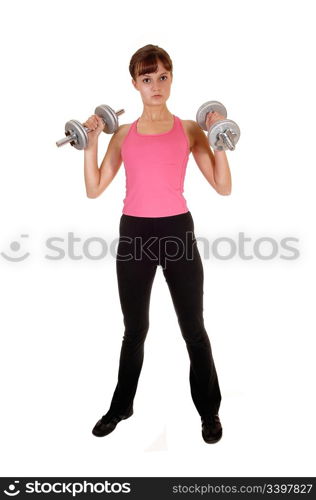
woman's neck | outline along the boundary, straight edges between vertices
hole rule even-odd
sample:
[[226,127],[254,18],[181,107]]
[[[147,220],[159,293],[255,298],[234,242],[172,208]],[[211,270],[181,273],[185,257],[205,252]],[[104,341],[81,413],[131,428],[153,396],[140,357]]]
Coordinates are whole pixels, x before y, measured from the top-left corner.
[[146,122],[168,121],[173,119],[173,117],[172,113],[168,110],[166,106],[162,107],[164,108],[150,107],[145,107],[142,114],[139,119],[140,120]]

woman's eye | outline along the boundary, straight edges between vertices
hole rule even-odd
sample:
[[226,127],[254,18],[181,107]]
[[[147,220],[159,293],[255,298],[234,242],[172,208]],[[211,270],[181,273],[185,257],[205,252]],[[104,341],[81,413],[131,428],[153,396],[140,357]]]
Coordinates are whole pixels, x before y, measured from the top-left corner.
[[[147,80],[151,80],[149,78],[145,78],[144,80],[143,78],[143,82],[145,82]],[[164,75],[160,78],[168,78],[166,77],[168,76]]]

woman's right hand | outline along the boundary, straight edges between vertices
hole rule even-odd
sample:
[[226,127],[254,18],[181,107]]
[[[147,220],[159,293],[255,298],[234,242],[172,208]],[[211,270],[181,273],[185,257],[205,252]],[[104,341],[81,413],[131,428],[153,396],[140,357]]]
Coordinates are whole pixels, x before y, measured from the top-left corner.
[[95,114],[89,117],[83,124],[84,127],[91,129],[88,133],[88,146],[84,149],[88,149],[95,146],[96,145],[98,141],[98,137],[103,130],[105,125],[103,119],[97,115]]

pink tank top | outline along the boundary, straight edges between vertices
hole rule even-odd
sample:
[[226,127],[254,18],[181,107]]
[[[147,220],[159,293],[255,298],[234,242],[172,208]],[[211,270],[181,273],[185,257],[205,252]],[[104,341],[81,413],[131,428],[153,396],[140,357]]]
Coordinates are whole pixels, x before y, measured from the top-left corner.
[[190,152],[190,146],[181,121],[177,116],[173,115],[174,119],[173,127],[170,131],[159,134],[140,134],[137,130],[138,119],[132,123],[127,134],[122,143],[121,154],[125,169],[126,177],[126,195],[123,201],[123,214],[142,217],[161,217],[180,214],[189,211],[183,193],[183,188],[186,169]]

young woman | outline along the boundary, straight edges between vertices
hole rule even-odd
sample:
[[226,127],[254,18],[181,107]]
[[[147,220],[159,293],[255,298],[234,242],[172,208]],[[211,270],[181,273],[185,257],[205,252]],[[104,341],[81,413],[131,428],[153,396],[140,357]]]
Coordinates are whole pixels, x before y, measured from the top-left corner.
[[[143,104],[143,111],[140,117],[131,124],[121,125],[111,138],[100,169],[97,164],[98,137],[103,129],[103,122],[97,115],[93,115],[83,124],[93,130],[89,134],[89,143],[84,152],[84,170],[86,190],[88,198],[96,198],[108,187],[124,161],[126,176],[126,193],[119,229],[120,236],[116,259],[116,267],[120,300],[125,328],[120,357],[117,383],[108,412],[97,422],[92,431],[95,436],[105,436],[114,430],[118,422],[133,415],[133,403],[143,362],[145,340],[149,327],[149,306],[151,290],[157,267],[161,265],[168,285],[181,331],[190,359],[190,370],[189,377],[192,399],[201,418],[203,439],[208,443],[218,442],[222,435],[222,426],[218,415],[221,399],[221,394],[209,338],[204,326],[203,311],[203,268],[194,233],[194,222],[183,195],[183,187],[186,168],[190,151],[206,180],[220,195],[229,195],[231,191],[231,175],[225,152],[212,151],[205,134],[195,121],[181,119],[170,112],[166,104],[170,94],[173,75],[172,61],[166,51],[155,45],[147,45],[138,50],[131,58],[129,69],[134,87],[140,94]],[[216,120],[224,118],[218,113],[209,113],[206,118],[208,127]]]

